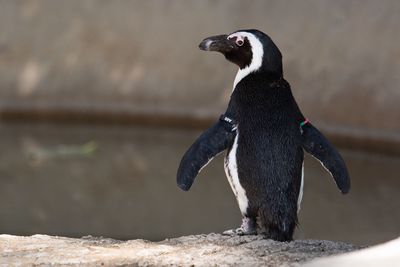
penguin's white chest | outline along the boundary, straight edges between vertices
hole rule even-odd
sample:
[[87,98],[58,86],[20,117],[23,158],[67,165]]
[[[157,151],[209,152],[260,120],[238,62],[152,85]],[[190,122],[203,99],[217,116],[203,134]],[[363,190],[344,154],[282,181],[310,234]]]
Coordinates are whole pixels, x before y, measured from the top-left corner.
[[236,158],[238,143],[239,132],[237,130],[237,134],[234,141],[232,148],[228,154],[225,158],[224,165],[225,172],[231,187],[236,197],[242,215],[246,215],[247,207],[248,209],[248,199],[246,195],[246,191],[245,190],[240,183],[237,167],[237,162]]

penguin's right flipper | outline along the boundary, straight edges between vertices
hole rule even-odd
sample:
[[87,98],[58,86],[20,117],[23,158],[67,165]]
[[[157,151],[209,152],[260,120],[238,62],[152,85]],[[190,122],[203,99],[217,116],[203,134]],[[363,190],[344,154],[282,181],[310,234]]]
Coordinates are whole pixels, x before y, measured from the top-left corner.
[[236,134],[235,126],[232,120],[223,115],[219,121],[201,135],[192,145],[184,155],[180,163],[177,174],[177,184],[181,189],[185,191],[189,190],[199,172],[218,154],[229,147],[232,144]]
[[334,179],[338,187],[343,194],[349,193],[350,187],[350,180],[347,168],[343,159],[336,149],[334,148],[321,132],[310,123],[301,126],[302,134],[302,144],[304,149],[313,156],[320,161],[323,166],[328,170]]

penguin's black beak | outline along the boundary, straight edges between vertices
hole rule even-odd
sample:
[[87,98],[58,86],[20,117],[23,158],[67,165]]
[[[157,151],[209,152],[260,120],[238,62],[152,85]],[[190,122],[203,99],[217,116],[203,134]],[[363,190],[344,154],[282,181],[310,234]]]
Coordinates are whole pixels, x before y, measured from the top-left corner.
[[234,41],[227,39],[228,35],[218,35],[216,36],[212,36],[205,39],[199,44],[199,48],[202,50],[207,51],[215,51],[220,52],[224,54],[232,51],[236,49],[237,49],[237,47]]

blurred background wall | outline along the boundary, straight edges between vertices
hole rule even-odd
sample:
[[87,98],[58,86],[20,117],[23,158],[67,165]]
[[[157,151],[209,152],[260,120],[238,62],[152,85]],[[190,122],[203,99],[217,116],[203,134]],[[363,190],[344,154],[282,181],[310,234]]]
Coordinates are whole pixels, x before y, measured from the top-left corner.
[[283,53],[285,74],[304,113],[312,120],[335,126],[363,130],[376,130],[389,135],[400,131],[400,106],[397,102],[400,98],[400,29],[400,3],[394,0],[374,1],[253,1],[144,1],[34,1],[1,1],[0,16],[0,84],[1,110],[17,107],[28,109],[43,108],[59,109],[65,107],[75,108],[153,112],[190,116],[215,116],[223,111],[227,103],[236,71],[236,67],[226,62],[221,56],[202,53],[197,47],[202,38],[219,33],[227,33],[244,28],[257,28],[271,35]]
[[[375,170],[369,172],[371,184],[365,184],[356,202],[362,205],[366,197],[374,196],[369,190],[379,182],[387,186],[376,194],[382,197],[380,204],[390,210],[398,208],[400,191],[395,172],[400,151],[400,27],[400,2],[395,0],[376,1],[372,0],[240,1],[185,1],[181,0],[159,1],[64,1],[42,0],[13,1],[1,0],[0,5],[0,113],[3,150],[0,180],[3,186],[0,231],[20,233],[46,232],[75,235],[91,233],[89,229],[97,229],[94,233],[126,238],[135,236],[161,238],[170,234],[191,233],[193,228],[171,228],[177,222],[170,216],[170,228],[158,232],[127,230],[116,233],[109,229],[118,219],[104,227],[87,225],[80,228],[72,222],[65,227],[66,218],[73,221],[83,214],[93,214],[78,225],[97,217],[100,222],[112,216],[98,217],[94,208],[80,209],[89,202],[104,198],[118,181],[125,185],[140,177],[155,177],[175,190],[174,178],[176,167],[183,152],[200,131],[225,110],[237,69],[220,55],[200,52],[196,45],[205,37],[246,28],[257,28],[269,34],[283,52],[285,77],[291,83],[294,94],[305,115],[344,149],[361,150],[361,155],[350,152],[348,159],[355,157],[354,172],[362,171],[355,179],[363,180],[363,163],[371,159]],[[385,236],[355,237],[349,241],[374,242],[394,236],[399,222],[399,209],[382,222],[370,225],[365,232],[381,227],[389,229]],[[168,211],[176,216],[176,204],[181,208],[179,191],[159,191],[158,196],[178,195]],[[127,190],[125,202],[132,201],[147,214],[144,206],[149,205],[148,194],[133,201]],[[68,179],[75,182],[85,180],[89,191],[76,192],[81,190],[63,185]],[[90,186],[98,176],[106,182],[97,192]],[[368,150],[390,158],[380,163],[381,156],[370,158],[363,153]],[[97,147],[98,152],[88,158],[85,143]],[[150,134],[136,133],[138,126],[153,127]],[[198,200],[209,188],[194,197],[192,206],[200,205]],[[159,147],[171,160],[163,162],[159,155]],[[229,208],[237,209],[228,189],[226,202],[233,202]],[[148,190],[150,186],[141,184],[137,189],[141,192]],[[194,228],[200,231],[215,230],[211,224],[206,228]],[[237,218],[238,213],[230,213],[226,221]],[[209,176],[224,176],[221,172],[211,171]],[[19,198],[31,189],[32,197]],[[112,203],[108,215],[118,206],[117,202]],[[384,171],[379,168],[387,162],[390,166]],[[38,212],[32,211],[31,203],[36,203]],[[72,206],[80,210],[79,216],[72,211]],[[50,200],[54,209],[44,208]],[[58,196],[63,204],[52,203]],[[219,215],[218,206],[210,213]],[[71,213],[62,213],[58,207],[62,207]],[[52,198],[43,193],[56,192]],[[91,193],[97,196],[90,200],[86,199]],[[322,228],[314,238],[327,231]],[[147,142],[147,148],[136,149]],[[354,214],[354,209],[349,209],[346,214]],[[131,139],[123,132],[132,132]],[[310,221],[316,216],[310,211]],[[386,199],[387,190],[393,193]],[[119,189],[130,190],[128,185]],[[214,197],[219,198],[217,189]]]

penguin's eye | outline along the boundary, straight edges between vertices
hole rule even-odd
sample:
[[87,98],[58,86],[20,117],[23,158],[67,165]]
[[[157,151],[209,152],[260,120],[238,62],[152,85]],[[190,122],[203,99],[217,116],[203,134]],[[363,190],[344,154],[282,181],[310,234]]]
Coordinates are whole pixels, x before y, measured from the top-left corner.
[[230,34],[232,35],[228,36],[228,40],[233,40],[238,47],[239,45],[239,47],[244,45],[245,41],[244,40],[245,37],[242,36],[237,34]]

